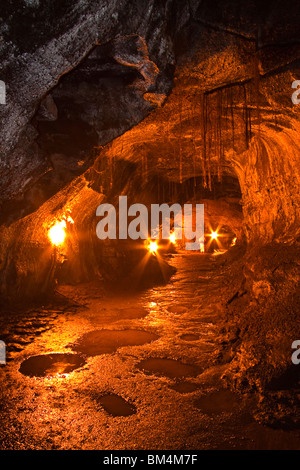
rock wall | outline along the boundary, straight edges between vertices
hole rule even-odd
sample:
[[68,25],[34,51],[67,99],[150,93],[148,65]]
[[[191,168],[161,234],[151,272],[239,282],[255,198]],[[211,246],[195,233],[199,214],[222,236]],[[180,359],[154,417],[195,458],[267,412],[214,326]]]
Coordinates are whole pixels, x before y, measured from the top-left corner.
[[[172,44],[167,31],[169,1],[165,4],[155,1],[108,1],[100,0],[88,2],[72,0],[65,1],[25,2],[20,0],[16,2],[8,1],[1,8],[1,62],[0,75],[7,85],[7,105],[0,108],[1,141],[0,155],[1,159],[1,185],[0,194],[3,202],[17,197],[22,198],[24,191],[33,185],[43,174],[52,169],[51,164],[37,142],[38,132],[32,120],[47,93],[56,86],[61,77],[76,67],[95,46],[113,41],[112,46],[115,62],[138,71],[143,82],[144,91],[152,85],[152,93],[165,93],[170,86],[167,73],[164,77],[164,70],[174,62],[172,51]],[[136,117],[128,118],[130,126],[142,119],[151,108],[147,102]],[[162,76],[157,87],[153,81],[160,72]],[[118,133],[124,132],[124,125],[114,130]],[[148,57],[148,51],[154,59],[154,63]],[[99,145],[107,142],[107,137],[104,142],[99,139]],[[132,41],[132,34],[137,40]]]
[[[97,198],[114,198],[121,189],[112,175],[121,175],[124,166],[138,169],[142,182],[157,181],[162,177],[170,187],[193,180],[195,185],[201,187],[200,199],[217,199],[217,185],[224,185],[223,197],[232,198],[232,180],[240,190],[234,192],[232,204],[240,203],[244,217],[244,233],[249,244],[256,243],[262,245],[272,242],[295,244],[299,231],[298,208],[298,126],[299,108],[291,102],[291,83],[300,76],[297,36],[298,12],[293,3],[266,2],[262,7],[257,1],[243,2],[229,0],[212,5],[206,1],[166,2],[152,1],[90,2],[73,1],[59,2],[25,2],[20,1],[2,6],[1,45],[2,66],[0,76],[7,82],[7,106],[0,106],[1,134],[1,220],[2,224],[1,275],[7,280],[12,272],[18,279],[18,265],[23,241],[15,242],[26,225],[33,248],[44,236],[35,227],[42,226],[54,201],[51,219],[59,218],[62,208],[67,208],[66,196],[80,200],[77,178],[83,178],[82,201],[86,205],[86,184],[95,191]],[[38,279],[39,262],[29,272]],[[171,201],[178,196],[169,193]],[[241,189],[241,202],[236,198]]]
[[245,229],[249,242],[267,244],[272,242],[294,244],[299,238],[300,227],[299,220],[299,190],[300,178],[299,155],[300,151],[299,132],[299,120],[291,117],[284,125],[277,129],[270,126],[261,126],[258,137],[254,139],[248,151],[242,156],[237,168],[243,195],[243,206],[245,221]]

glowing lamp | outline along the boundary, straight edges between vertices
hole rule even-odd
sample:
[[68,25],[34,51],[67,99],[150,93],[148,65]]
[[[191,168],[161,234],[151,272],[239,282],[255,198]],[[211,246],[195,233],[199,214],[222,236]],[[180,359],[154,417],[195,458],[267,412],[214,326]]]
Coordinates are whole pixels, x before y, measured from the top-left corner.
[[50,240],[53,245],[57,246],[63,244],[66,235],[65,230],[66,226],[66,222],[64,220],[59,222],[58,222],[49,229],[48,234]]
[[211,239],[213,240],[217,240],[218,236],[218,232],[216,231],[212,231],[210,235]]
[[172,244],[175,244],[176,240],[175,233],[174,232],[170,235],[169,239]]
[[156,241],[150,241],[148,247],[149,252],[153,254],[155,254],[157,252],[158,246]]

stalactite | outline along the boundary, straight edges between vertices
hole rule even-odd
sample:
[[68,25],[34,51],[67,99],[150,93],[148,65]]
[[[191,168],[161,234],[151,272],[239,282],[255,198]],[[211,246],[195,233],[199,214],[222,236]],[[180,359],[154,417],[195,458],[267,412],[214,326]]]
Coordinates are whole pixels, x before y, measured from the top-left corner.
[[225,162],[225,144],[227,148],[227,146],[229,141],[229,110],[230,105],[229,96],[229,91],[228,86],[225,90],[224,97],[225,103],[224,101],[223,112],[223,121],[222,134],[223,132],[222,139],[222,173],[221,178],[223,182],[223,173]]
[[245,116],[246,120],[245,122],[247,126],[247,147],[249,146],[252,136],[252,122],[253,98],[254,94],[253,89],[253,84],[254,83],[250,82],[243,85],[244,98],[245,106]]
[[244,100],[243,117],[245,125],[245,138],[246,146],[248,149],[249,145],[249,117],[248,112],[247,93],[246,86],[244,85],[242,85],[244,97]]
[[190,103],[190,109],[189,118],[190,116],[189,123],[190,127],[192,130],[192,134],[193,154],[193,181],[194,189],[196,186],[196,157],[198,153],[197,145],[196,142],[197,122],[195,114],[195,105],[196,101],[195,98],[195,94],[192,98],[192,103]]
[[203,187],[206,188],[207,186],[207,162],[206,164],[207,156],[206,140],[207,138],[207,96],[208,95],[205,94],[201,95],[201,132],[202,154],[202,163],[203,183]]
[[235,142],[235,134],[234,123],[235,125],[234,118],[234,104],[233,93],[233,89],[231,86],[230,91],[230,101],[231,119],[231,124],[232,142],[232,147],[234,150]]
[[254,96],[256,107],[256,115],[258,126],[258,133],[260,130],[261,119],[260,104],[260,96],[259,98],[260,93],[259,89],[260,83],[259,62],[259,59],[258,52],[257,50],[254,56],[253,65],[254,72],[253,70],[253,72],[254,80],[253,78],[254,92]]
[[217,118],[216,122],[217,126],[216,133],[217,134],[216,139],[216,145],[218,160],[217,166],[218,180],[220,183],[222,180],[222,163],[223,165],[222,159],[223,155],[222,142],[222,128],[223,106],[223,92],[220,88],[217,92]]
[[211,114],[212,110],[210,104],[211,99],[209,99],[211,95],[207,95],[206,98],[206,138],[207,142],[206,146],[207,154],[207,170],[206,172],[208,176],[208,187],[211,192],[212,187],[211,170],[211,163],[212,141],[212,127]]
[[179,115],[180,125],[179,148],[179,177],[180,185],[182,182],[182,140],[183,136],[182,119],[182,96],[180,96],[179,99]]
[[[211,122],[211,150],[210,154],[215,157],[212,163],[212,166],[215,166],[214,170],[217,175],[218,172],[219,163],[218,146],[218,129],[219,125],[218,112],[218,104],[216,99],[215,101],[215,99],[217,95],[216,94],[212,94],[213,108],[212,114],[213,112],[213,114]],[[215,163],[214,165],[214,161],[215,159]]]
[[216,163],[217,161],[216,166],[218,181],[220,180],[220,139],[219,137],[221,129],[220,128],[220,123],[222,111],[221,94],[221,90],[217,90],[216,95],[216,108],[215,129],[215,147]]

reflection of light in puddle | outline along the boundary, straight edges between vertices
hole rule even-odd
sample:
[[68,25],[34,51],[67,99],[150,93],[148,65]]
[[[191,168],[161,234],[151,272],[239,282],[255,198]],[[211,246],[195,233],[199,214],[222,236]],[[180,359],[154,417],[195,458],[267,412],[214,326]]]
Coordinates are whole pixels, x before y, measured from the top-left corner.
[[78,341],[72,346],[72,350],[91,356],[93,356],[115,352],[119,348],[125,346],[139,346],[157,340],[160,336],[143,330],[104,330],[94,330],[87,333],[80,337]]
[[195,341],[199,340],[199,335],[194,334],[190,333],[190,335],[188,332],[187,334],[183,334],[179,337],[183,340],[186,341]]
[[24,360],[21,364],[19,371],[24,375],[32,377],[49,377],[65,375],[82,366],[85,364],[85,360],[81,356],[77,354],[65,353],[54,353],[50,354],[40,355],[30,357]]

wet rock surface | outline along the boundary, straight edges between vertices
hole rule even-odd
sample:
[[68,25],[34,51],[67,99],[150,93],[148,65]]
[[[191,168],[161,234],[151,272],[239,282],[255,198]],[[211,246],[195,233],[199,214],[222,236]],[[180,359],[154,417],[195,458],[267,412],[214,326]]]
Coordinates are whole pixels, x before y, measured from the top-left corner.
[[170,313],[174,313],[178,314],[185,313],[187,309],[186,308],[186,307],[178,305],[173,305],[168,308],[168,310]]
[[182,362],[171,359],[161,358],[150,358],[140,362],[137,366],[140,370],[147,374],[154,374],[171,378],[185,377],[199,375],[197,374],[201,372],[197,368],[189,364],[182,363]]
[[31,377],[48,377],[55,376],[63,374],[67,374],[80,367],[85,364],[85,360],[80,355],[76,354],[58,353],[42,355],[33,356],[25,360],[21,363],[19,371],[24,375]]
[[210,415],[219,414],[226,412],[231,412],[238,407],[241,403],[241,397],[238,396],[238,394],[235,394],[228,390],[220,390],[201,397],[194,402],[194,405],[206,414]]
[[[292,102],[292,82],[299,76],[299,10],[293,2],[248,2],[222,1],[222,6],[208,1],[126,1],[113,2],[70,0],[66,2],[7,0],[0,8],[0,73],[7,86],[7,104],[0,108],[1,137],[0,148],[0,293],[6,299],[25,301],[17,311],[4,304],[0,322],[2,339],[7,343],[7,366],[1,366],[1,394],[5,399],[1,412],[7,423],[0,433],[2,448],[51,448],[120,446],[135,440],[142,447],[160,447],[159,433],[172,428],[171,398],[177,397],[176,410],[177,427],[164,444],[171,447],[299,447],[298,436],[274,428],[299,429],[299,372],[291,363],[291,344],[299,335],[299,238],[300,234],[299,161],[299,107]],[[177,273],[164,263],[164,273],[153,256],[142,278],[135,268],[145,268],[135,244],[101,243],[96,238],[96,208],[104,201],[115,202],[119,194],[128,194],[130,202],[203,202],[211,226],[221,224],[229,246],[234,236],[248,243],[246,256],[228,277],[212,276],[214,260],[207,257],[169,257]],[[101,384],[102,392],[139,404],[127,434],[115,422],[106,441],[103,432],[108,420],[92,402],[93,391]],[[114,301],[93,289],[92,280],[117,282],[126,278],[128,285],[143,280],[144,294],[136,296],[125,291]],[[26,309],[25,298],[43,299],[66,281],[82,287],[69,289],[70,297],[82,296],[82,302],[50,305]],[[70,213],[75,221],[61,250],[52,247],[47,232],[52,223]],[[68,360],[46,363],[52,354],[73,355],[76,343],[87,356],[87,364],[70,372]],[[243,393],[260,394],[258,406],[245,399],[236,407],[223,388],[224,384]],[[158,425],[146,437],[134,419],[142,416],[140,423]],[[219,317],[226,308],[227,320],[222,336],[218,336]],[[210,429],[210,416],[222,416]],[[75,421],[74,437],[68,430]],[[273,426],[272,432],[260,424]],[[186,368],[195,366],[197,374]],[[62,369],[65,373],[47,374]],[[14,392],[7,396],[9,385]],[[150,402],[147,392],[156,400]]]
[[94,356],[108,353],[112,353],[124,346],[137,346],[157,340],[158,336],[152,333],[141,330],[94,330],[87,333],[78,340],[72,347],[73,351],[77,351],[89,356]]
[[[135,295],[106,295],[99,284],[90,283],[74,286],[60,286],[59,291],[70,303],[70,308],[61,305],[62,312],[51,313],[48,309],[48,328],[35,336],[32,317],[24,315],[23,337],[27,341],[20,350],[13,350],[8,330],[7,343],[8,363],[0,368],[0,414],[2,425],[0,431],[0,449],[294,449],[299,448],[300,436],[297,429],[292,432],[277,421],[277,428],[260,424],[264,422],[270,401],[263,403],[263,408],[258,407],[259,397],[255,392],[241,394],[223,388],[226,384],[223,379],[230,365],[222,357],[224,336],[220,332],[225,301],[224,292],[224,275],[215,256],[176,254],[169,260],[178,269],[168,284],[148,289]],[[109,341],[109,331],[118,333],[130,331],[137,340],[115,345],[115,338],[110,338],[113,349],[101,354],[82,357],[86,362],[75,368],[73,345],[89,334],[101,344],[101,340]],[[186,311],[180,315],[170,312],[169,307],[173,304],[184,304]],[[139,332],[155,335],[155,341],[138,341]],[[186,341],[185,334],[198,336],[196,341]],[[280,408],[276,408],[277,419],[280,415]]]

